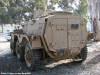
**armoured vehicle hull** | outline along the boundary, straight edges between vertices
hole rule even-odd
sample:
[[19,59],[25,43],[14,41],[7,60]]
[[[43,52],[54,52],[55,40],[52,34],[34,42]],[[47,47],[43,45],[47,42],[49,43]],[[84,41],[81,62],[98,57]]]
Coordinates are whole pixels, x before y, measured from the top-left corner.
[[54,13],[49,13],[49,15],[40,17],[41,18],[36,19],[31,22],[30,22],[25,25],[24,25],[22,30],[16,30],[12,35],[11,45],[11,49],[12,53],[17,55],[17,57],[21,60],[25,60],[26,64],[29,68],[32,68],[37,65],[35,64],[38,62],[41,60],[43,60],[42,61],[48,57],[48,56],[54,60],[59,61],[57,60],[71,59],[75,59],[77,58],[82,59],[81,61],[85,60],[87,55],[87,51],[86,47],[87,37],[86,24],[83,18],[79,16],[74,15],[70,13],[64,12],[52,12]]

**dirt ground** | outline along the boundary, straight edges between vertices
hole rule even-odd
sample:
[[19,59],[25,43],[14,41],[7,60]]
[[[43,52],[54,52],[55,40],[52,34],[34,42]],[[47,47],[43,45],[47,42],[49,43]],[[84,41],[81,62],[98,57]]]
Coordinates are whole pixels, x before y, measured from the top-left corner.
[[56,66],[54,66],[58,63],[54,64],[51,64],[52,68],[42,68],[38,70],[33,72],[28,70],[27,67],[26,67],[24,62],[20,62],[16,57],[12,55],[10,50],[9,45],[10,45],[9,42],[3,41],[1,41],[0,44],[0,74],[4,74],[8,75],[13,74],[11,75],[18,74],[22,74],[24,75],[25,73],[29,75],[100,75],[100,49],[99,51],[100,47],[100,42],[98,42],[86,45],[88,46],[88,56],[86,60],[83,64],[73,63],[65,63],[63,64],[64,61],[59,63],[61,64]]

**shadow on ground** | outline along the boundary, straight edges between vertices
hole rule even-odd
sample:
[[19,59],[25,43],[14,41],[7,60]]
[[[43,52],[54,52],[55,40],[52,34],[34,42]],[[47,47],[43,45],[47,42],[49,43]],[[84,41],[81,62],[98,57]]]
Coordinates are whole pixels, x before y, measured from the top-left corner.
[[[9,52],[1,56],[0,57],[0,72],[6,72],[10,73],[8,72],[13,73],[23,73],[21,72],[26,73],[31,73],[33,75],[80,75],[82,72],[87,70],[88,69],[89,69],[100,62],[100,52],[96,52],[99,54],[94,55],[91,59],[88,57],[89,60],[85,62],[82,64],[77,63],[73,62],[61,64],[57,66],[52,68],[48,68],[44,67],[43,66],[36,70],[37,71],[32,71],[28,70],[24,62],[20,62],[16,57],[17,56],[13,56],[10,51],[10,50],[7,51]],[[89,54],[88,56],[90,56]],[[91,65],[92,63],[92,67]]]
[[13,73],[11,72],[16,73],[16,72],[19,73],[23,73],[21,72],[26,73],[31,73],[33,75],[66,75],[64,74],[68,75],[66,74],[71,75],[73,75],[75,72],[75,75],[78,75],[79,72],[81,72],[81,70],[79,70],[81,65],[77,63],[72,63],[74,62],[59,65],[53,68],[40,67],[40,68],[35,71],[29,71],[26,66],[24,62],[20,62],[16,57],[17,56],[13,56],[11,53],[7,53],[9,54],[6,54],[2,56],[0,56],[0,72],[9,72]]

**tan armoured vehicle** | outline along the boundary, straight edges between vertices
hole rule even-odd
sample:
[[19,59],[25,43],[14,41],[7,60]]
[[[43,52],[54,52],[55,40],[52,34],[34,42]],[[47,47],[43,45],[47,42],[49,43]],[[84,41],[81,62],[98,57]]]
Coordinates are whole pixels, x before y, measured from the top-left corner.
[[86,46],[87,38],[86,24],[83,18],[79,16],[77,16],[71,13],[67,12],[52,12],[45,16],[42,16],[33,20],[31,21],[33,22],[27,22],[27,24],[25,25],[23,25],[23,29],[19,29],[14,31],[11,36],[11,52],[17,56],[19,60],[25,60],[27,67],[31,69],[35,69],[35,66],[36,68],[39,63],[40,65],[42,60],[43,61],[46,59],[51,59],[57,61],[67,59],[71,59],[75,60],[76,59],[80,59],[79,62],[81,62],[85,60],[87,56],[87,50]]

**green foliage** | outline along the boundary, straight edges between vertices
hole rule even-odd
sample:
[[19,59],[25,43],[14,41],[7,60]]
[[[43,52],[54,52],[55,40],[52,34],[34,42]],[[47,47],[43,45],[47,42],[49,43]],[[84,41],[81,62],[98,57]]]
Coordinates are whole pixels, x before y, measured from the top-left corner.
[[[33,17],[34,9],[39,9],[46,10],[47,8],[47,0],[0,0],[0,23],[17,23],[15,22],[20,23],[21,20],[22,22],[23,18],[26,20],[32,19]],[[54,4],[58,3],[59,0],[51,0],[52,8]],[[25,15],[25,13],[29,13],[29,16]]]
[[[24,0],[0,0],[0,23],[7,23],[16,22],[20,22],[23,18],[24,17],[26,17],[25,13],[27,12],[31,12],[31,14],[34,7],[34,3],[33,0],[28,0],[30,1]],[[18,20],[19,20],[20,21],[18,21]]]
[[36,9],[44,9],[45,1],[46,0],[35,0],[35,5]]
[[86,21],[87,24],[88,18],[89,20],[87,12],[88,8],[88,0],[80,0],[80,5],[79,3],[78,9],[74,10],[74,13],[79,15],[83,17]]
[[48,9],[52,9],[55,10],[54,4],[55,6],[55,4],[59,4],[59,2],[61,0],[50,0],[50,5],[48,5]]
[[75,13],[85,17],[87,16],[88,4],[88,0],[80,0],[80,5],[79,3],[78,9],[75,10]]
[[65,10],[65,9],[72,8],[72,7],[68,5],[71,4],[76,0],[60,0],[59,3],[59,7],[60,7]]
[[[68,5],[70,4],[68,3],[72,4],[74,0],[49,0],[51,4],[48,6],[47,3],[48,0],[0,0],[0,23],[14,23],[19,22],[23,20],[23,18],[26,20],[32,19],[34,15],[33,16],[34,10],[35,9],[39,9],[46,10],[47,8],[50,9],[55,9],[54,6],[56,4],[60,5],[58,6],[60,7],[65,10],[65,9],[70,8],[72,7]],[[86,18],[87,14],[87,0],[80,0],[80,6],[79,4],[78,9],[74,10],[76,14],[78,14],[82,16],[85,16]],[[29,16],[25,15],[25,13],[29,13]]]

